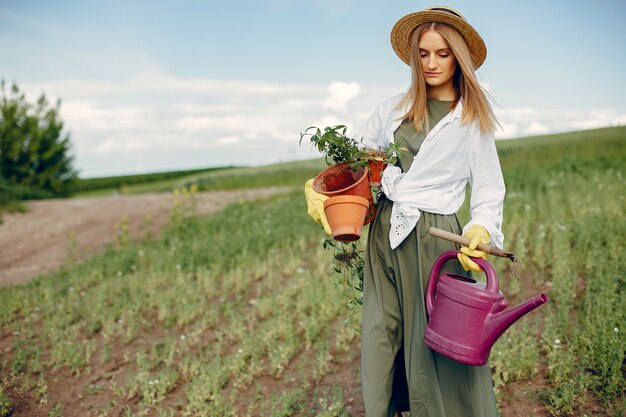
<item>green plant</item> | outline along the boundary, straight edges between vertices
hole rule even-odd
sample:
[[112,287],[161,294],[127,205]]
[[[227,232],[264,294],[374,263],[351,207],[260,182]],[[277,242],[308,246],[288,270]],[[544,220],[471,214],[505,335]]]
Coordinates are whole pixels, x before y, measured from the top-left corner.
[[353,315],[362,304],[364,299],[362,295],[363,289],[364,265],[363,250],[360,241],[348,242],[347,243],[335,241],[334,239],[328,238],[323,241],[323,249],[333,249],[332,267],[333,271],[332,276],[335,287],[339,290],[341,295],[346,302],[350,314],[347,320],[348,323],[355,326],[355,330],[359,333],[359,324],[357,319]]
[[336,125],[331,127],[325,127],[322,131],[319,127],[312,126],[306,129],[305,132],[300,134],[300,146],[305,137],[310,136],[310,142],[324,155],[324,159],[327,164],[331,165],[330,159],[335,164],[344,162],[355,163],[360,166],[364,166],[370,161],[376,160],[386,163],[395,163],[399,151],[407,149],[398,146],[392,143],[382,150],[365,147],[357,140],[346,135],[347,126],[343,125]]
[[385,163],[394,164],[397,160],[397,158],[400,152],[409,150],[407,148],[398,146],[394,143],[389,143],[386,148],[381,150],[377,150],[370,148],[365,148],[362,157],[367,161],[377,161]]
[[334,385],[332,393],[326,393],[331,395],[330,397],[322,394],[318,400],[317,400],[320,410],[316,417],[348,417],[349,413],[344,404],[345,402],[343,392],[339,385]]
[[[347,127],[344,125],[338,125],[331,127],[325,127],[323,131],[319,128],[312,126],[306,129],[305,132],[300,134],[300,145],[305,137],[310,136],[310,141],[324,156],[325,162],[330,165],[329,158],[335,163],[352,162],[363,160],[363,148],[356,139],[346,136]],[[315,131],[312,133],[309,131]]]
[[49,412],[48,415],[50,417],[62,417],[63,415],[63,409],[61,404],[60,403],[56,403]]
[[[365,166],[374,161],[385,164],[392,164],[396,162],[398,153],[407,149],[392,143],[383,149],[376,149],[365,147],[354,138],[348,137],[346,133],[347,128],[344,124],[330,127],[326,127],[322,130],[314,126],[307,128],[304,133],[300,133],[300,146],[305,137],[310,136],[310,141],[324,156],[325,162],[330,165],[329,158],[334,163],[349,163],[354,169]],[[347,321],[353,325],[354,321],[352,315],[354,309],[362,304],[362,290],[364,261],[361,255],[363,251],[357,243],[344,244],[327,238],[323,243],[323,248],[334,248],[333,263],[333,275],[335,279],[335,285],[347,301],[347,305],[351,314]],[[375,202],[377,194],[374,189],[373,196]]]
[[51,105],[43,94],[38,99],[35,103],[30,103],[14,83],[7,93],[4,81],[0,81],[0,177],[11,185],[20,186],[56,196],[67,196],[71,194],[77,177],[77,172],[74,168],[69,133],[63,133],[63,123],[60,117],[60,100],[55,105]]
[[1,387],[0,388],[0,417],[5,417],[10,415],[12,411],[11,403],[9,398],[6,395]]

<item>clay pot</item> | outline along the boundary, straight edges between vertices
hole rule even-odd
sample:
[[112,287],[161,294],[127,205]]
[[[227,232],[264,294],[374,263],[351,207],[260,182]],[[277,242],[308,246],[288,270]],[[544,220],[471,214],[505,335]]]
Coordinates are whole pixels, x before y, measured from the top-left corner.
[[387,165],[383,161],[373,160],[368,160],[368,166],[370,174],[370,186],[381,186],[382,172]]
[[369,201],[369,209],[365,221],[365,225],[373,220],[375,216],[375,209],[372,194],[370,189],[369,170],[367,166],[358,168],[355,170],[347,163],[340,163],[329,167],[316,176],[313,183],[313,189],[317,192],[332,197],[343,195],[354,195],[362,197]]
[[349,242],[354,241],[360,238],[361,233],[369,207],[369,201],[363,197],[352,195],[345,195],[328,198],[324,203],[325,212],[332,231],[333,237],[336,241]]

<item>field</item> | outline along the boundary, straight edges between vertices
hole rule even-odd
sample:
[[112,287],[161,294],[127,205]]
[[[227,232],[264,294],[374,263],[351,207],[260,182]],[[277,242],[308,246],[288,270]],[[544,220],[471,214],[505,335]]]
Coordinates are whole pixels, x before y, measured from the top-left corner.
[[[63,264],[80,262],[118,241],[118,228],[124,228],[129,239],[151,239],[158,235],[159,230],[170,221],[171,209],[176,200],[171,193],[151,193],[58,199],[35,200],[26,202],[28,209],[25,213],[4,215],[4,223],[0,229],[0,287],[28,282],[38,275],[57,271]],[[200,215],[216,212],[235,202],[254,200],[290,190],[290,187],[266,187],[241,190],[230,190],[195,193],[196,212]]]
[[[175,188],[179,179],[193,177],[199,174],[227,169],[228,167],[221,168],[202,169],[145,174],[92,178],[78,179],[73,190],[81,195],[96,195],[109,194],[114,191],[123,193],[133,187],[133,192],[148,192],[153,191],[151,187],[168,187],[160,189],[168,191]],[[148,187],[145,191],[143,187]]]
[[[170,223],[158,239],[135,242],[120,228],[116,245],[93,258],[27,284],[0,289],[0,416],[357,416],[363,414],[359,375],[359,338],[348,318],[358,319],[358,311],[347,311],[345,295],[334,286],[337,280],[330,276],[330,251],[322,249],[323,231],[307,217],[303,196],[299,190],[254,203],[236,203],[225,210],[208,216],[196,216],[195,192],[184,192],[170,213]],[[548,294],[549,302],[514,325],[494,346],[490,361],[502,416],[617,416],[625,414],[626,276],[624,203],[626,155],[626,128],[618,127],[497,143],[508,189],[505,204],[505,245],[522,259],[520,279],[512,278],[508,260],[492,259],[511,305],[543,291]],[[264,174],[263,168],[215,171],[200,175],[195,181],[202,190],[274,185],[295,185],[319,168],[319,162],[308,161],[284,167],[274,166]],[[465,208],[460,217],[467,220]]]
[[[98,178],[90,180],[85,180],[85,190],[78,193],[78,197],[110,195],[114,193],[135,194],[166,192],[184,187],[189,188],[193,183],[201,191],[233,190],[265,187],[288,186],[300,186],[304,180],[313,176],[325,167],[324,162],[320,159],[276,164],[257,167],[224,168],[209,170],[200,170],[196,172],[182,171],[175,175],[168,176],[157,174],[152,174],[144,176],[133,176]],[[153,181],[147,182],[145,177],[156,179]],[[120,186],[111,186],[111,184],[124,184]],[[140,181],[135,181],[135,177],[139,177]]]

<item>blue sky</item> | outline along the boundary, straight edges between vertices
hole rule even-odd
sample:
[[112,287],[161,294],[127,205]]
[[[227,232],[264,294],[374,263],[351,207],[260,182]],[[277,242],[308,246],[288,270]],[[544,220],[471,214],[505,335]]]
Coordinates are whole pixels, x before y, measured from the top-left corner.
[[[234,164],[255,165],[316,156],[307,146],[298,147],[299,132],[311,125],[347,124],[353,133],[381,100],[404,89],[410,80],[409,69],[395,56],[389,44],[389,31],[399,17],[436,3],[416,1],[324,0],[196,1],[60,1],[0,0],[0,78],[16,83],[32,98],[42,93],[62,100],[62,115],[72,140],[76,163],[83,177]],[[626,59],[625,2],[621,0],[574,1],[475,1],[447,2],[462,12],[483,37],[488,47],[487,60],[477,74],[495,100],[497,114],[504,128],[496,137],[505,138],[626,124]]]

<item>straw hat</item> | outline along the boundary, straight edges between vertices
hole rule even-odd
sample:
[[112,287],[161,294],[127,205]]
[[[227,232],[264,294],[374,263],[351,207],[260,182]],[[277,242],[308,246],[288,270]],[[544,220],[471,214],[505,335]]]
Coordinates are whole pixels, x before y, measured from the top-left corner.
[[405,16],[398,20],[392,29],[390,38],[393,49],[400,59],[408,65],[410,65],[410,60],[411,38],[414,31],[420,24],[431,22],[438,22],[448,24],[457,30],[463,37],[469,49],[474,66],[474,69],[478,69],[482,64],[486,57],[486,47],[484,41],[477,32],[458,11],[446,6],[433,6],[418,12],[412,13]]

